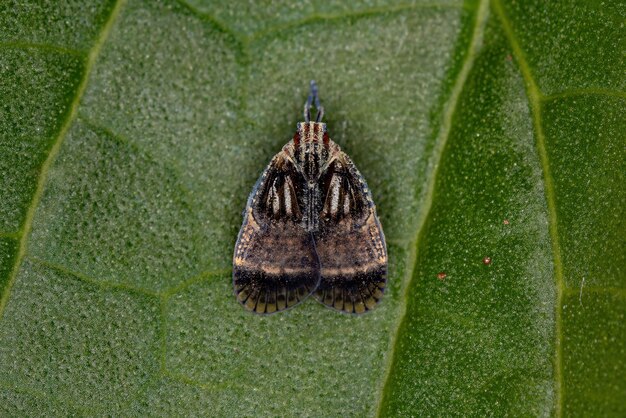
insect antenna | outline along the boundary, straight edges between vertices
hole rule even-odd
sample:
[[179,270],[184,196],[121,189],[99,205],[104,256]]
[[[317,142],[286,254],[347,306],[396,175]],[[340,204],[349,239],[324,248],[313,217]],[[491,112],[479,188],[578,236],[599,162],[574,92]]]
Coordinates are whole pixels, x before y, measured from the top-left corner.
[[318,88],[316,83],[313,79],[310,83],[310,92],[308,96],[307,100],[304,106],[304,116],[305,122],[310,122],[311,118],[311,108],[313,104],[317,110],[315,121],[320,123],[324,114],[324,109],[320,101],[318,94]]

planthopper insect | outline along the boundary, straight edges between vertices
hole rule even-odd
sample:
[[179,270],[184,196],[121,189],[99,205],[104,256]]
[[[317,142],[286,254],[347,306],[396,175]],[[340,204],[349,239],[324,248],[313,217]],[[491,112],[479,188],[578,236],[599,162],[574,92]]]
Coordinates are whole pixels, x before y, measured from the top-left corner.
[[[320,302],[339,311],[359,314],[372,309],[381,300],[386,285],[387,265],[387,253],[385,239],[368,186],[352,161],[328,135],[325,123],[321,122],[324,112],[315,82],[311,81],[310,93],[304,107],[304,122],[298,123],[295,135],[270,162],[256,183],[249,197],[243,214],[244,218],[235,247],[233,262],[233,282],[236,298],[247,310],[263,314],[268,314],[291,308],[311,295]],[[317,110],[315,120],[311,122],[311,108],[313,104]]]

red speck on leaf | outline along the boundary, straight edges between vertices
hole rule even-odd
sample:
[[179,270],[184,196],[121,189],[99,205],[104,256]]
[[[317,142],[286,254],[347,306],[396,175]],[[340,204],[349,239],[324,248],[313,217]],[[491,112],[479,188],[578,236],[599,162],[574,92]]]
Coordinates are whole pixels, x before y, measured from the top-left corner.
[[447,274],[444,272],[440,272],[437,274],[437,278],[442,281],[447,277]]
[[483,264],[488,265],[490,265],[492,261],[492,259],[491,258],[487,256],[488,257],[484,257],[482,261],[483,261]]
[[503,222],[504,225],[509,225],[510,223],[508,219],[504,219]]

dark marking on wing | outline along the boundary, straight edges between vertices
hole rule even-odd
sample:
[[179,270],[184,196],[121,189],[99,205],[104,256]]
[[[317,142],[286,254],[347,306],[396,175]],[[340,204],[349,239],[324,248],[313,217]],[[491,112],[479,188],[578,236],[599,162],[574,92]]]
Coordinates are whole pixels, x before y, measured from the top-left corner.
[[324,198],[324,202],[320,217],[323,221],[326,221],[328,226],[335,224],[346,218],[350,218],[357,222],[362,221],[365,216],[369,206],[367,190],[363,190],[364,183],[357,171],[357,175],[351,172],[351,167],[335,159],[329,166],[320,179],[320,185]]
[[301,208],[303,203],[299,197],[304,186],[305,181],[289,160],[279,152],[270,163],[262,175],[259,184],[252,193],[252,200],[247,203],[253,209],[253,213],[259,218],[266,220],[266,218],[282,221],[291,220],[298,223],[302,217],[302,213]]

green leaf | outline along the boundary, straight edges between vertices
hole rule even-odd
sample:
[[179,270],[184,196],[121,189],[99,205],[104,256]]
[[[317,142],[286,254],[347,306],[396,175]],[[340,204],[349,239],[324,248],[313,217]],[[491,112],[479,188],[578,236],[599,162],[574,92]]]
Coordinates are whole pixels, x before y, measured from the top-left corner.
[[[64,415],[360,416],[541,415],[622,416],[626,414],[626,212],[626,179],[623,5],[587,1],[442,0],[409,2],[252,2],[112,0],[97,2],[3,2],[0,6],[0,408],[1,416]],[[360,317],[341,315],[311,301],[279,315],[257,316],[245,312],[233,299],[230,279],[232,251],[248,192],[268,161],[293,134],[311,78],[319,82],[331,136],[353,158],[372,189],[390,249],[390,287],[380,307]]]

